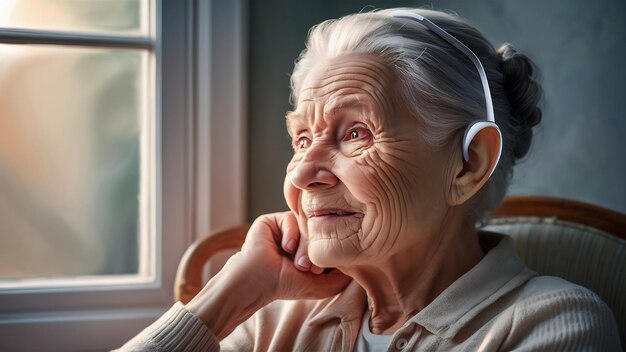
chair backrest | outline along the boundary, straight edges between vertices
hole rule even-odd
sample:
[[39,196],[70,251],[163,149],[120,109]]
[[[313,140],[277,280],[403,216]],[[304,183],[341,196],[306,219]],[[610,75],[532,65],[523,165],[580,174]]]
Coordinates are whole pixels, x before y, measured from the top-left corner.
[[621,336],[622,344],[626,346],[626,215],[610,210],[580,202],[555,198],[527,196],[507,197],[502,206],[494,214],[485,230],[506,234],[513,238],[518,254],[529,267],[542,275],[558,276],[596,292],[608,305],[612,310],[616,319]]
[[[622,344],[626,347],[626,215],[588,204],[574,201],[554,198],[530,196],[515,196],[506,198],[502,205],[493,215],[492,219],[484,229],[505,234],[513,238],[519,255],[530,268],[543,275],[557,276],[590,289],[595,292],[607,303],[614,313],[622,339]],[[200,291],[204,284],[203,280],[206,263],[216,254],[225,250],[240,249],[250,225],[246,224],[237,227],[217,232],[197,241],[188,248],[179,265],[174,290],[176,300],[186,303]]]

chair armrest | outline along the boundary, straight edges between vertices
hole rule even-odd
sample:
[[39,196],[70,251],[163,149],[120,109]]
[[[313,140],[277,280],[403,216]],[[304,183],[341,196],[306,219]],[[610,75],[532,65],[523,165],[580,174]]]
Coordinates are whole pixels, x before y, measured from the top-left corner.
[[204,284],[202,281],[205,264],[216,254],[222,251],[230,249],[239,249],[243,244],[250,225],[245,224],[239,226],[215,232],[194,242],[185,252],[179,264],[174,285],[174,296],[176,301],[180,301],[184,304],[188,303],[202,288]]

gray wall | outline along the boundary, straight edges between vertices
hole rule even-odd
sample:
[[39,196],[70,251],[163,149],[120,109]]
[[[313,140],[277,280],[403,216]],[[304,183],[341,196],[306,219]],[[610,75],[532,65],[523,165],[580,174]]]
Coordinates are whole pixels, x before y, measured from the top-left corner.
[[368,5],[379,8],[402,6],[426,6],[454,11],[480,29],[496,47],[507,41],[534,59],[541,70],[545,96],[543,121],[535,135],[535,143],[528,157],[517,166],[509,194],[551,195],[580,200],[626,212],[626,131],[626,117],[622,105],[626,95],[626,48],[626,22],[622,19],[626,11],[626,2],[619,0],[582,1],[578,0],[532,1],[497,0],[475,1],[358,1],[250,0],[249,99],[249,154],[248,183],[249,201],[248,216],[252,219],[263,213],[287,209],[281,192],[286,166],[292,152],[284,124],[284,113],[290,109],[288,83],[294,60],[303,48],[308,29],[321,21],[360,11]]

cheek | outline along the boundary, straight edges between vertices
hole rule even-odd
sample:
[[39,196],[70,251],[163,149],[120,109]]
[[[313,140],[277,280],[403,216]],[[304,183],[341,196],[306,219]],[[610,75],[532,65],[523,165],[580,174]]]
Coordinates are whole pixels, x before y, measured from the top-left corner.
[[402,233],[403,222],[409,218],[407,212],[410,207],[408,200],[411,196],[414,187],[409,187],[403,179],[401,170],[387,160],[377,150],[372,150],[357,160],[358,167],[353,167],[353,172],[358,172],[359,176],[353,178],[360,180],[354,188],[354,196],[362,200],[367,206],[367,212],[363,222],[363,232],[360,244],[365,248],[374,247],[377,251],[389,249],[396,243]]
[[296,216],[300,232],[305,236],[308,237],[308,232],[305,215],[301,211],[301,190],[293,185],[291,181],[291,174],[290,172],[295,164],[291,161],[287,169],[285,178],[283,186],[283,191],[285,200],[289,208]]
[[291,179],[291,174],[292,170],[296,167],[299,160],[294,156],[287,166],[283,187],[283,191],[286,202],[291,211],[297,214],[300,209],[299,202],[300,194],[300,190],[292,184]]
[[428,156],[421,156],[405,152],[419,150],[414,146],[395,145],[397,146],[377,149],[373,148],[355,160],[353,167],[345,169],[345,178],[351,182],[345,182],[353,196],[367,206],[366,215],[363,220],[360,242],[361,248],[382,252],[392,251],[407,244],[419,237],[420,228],[425,230],[429,227],[427,223],[430,216],[431,207],[436,189],[439,188],[431,174],[431,165],[417,162]]
[[[341,192],[346,201],[361,212],[363,216],[360,220],[344,224],[333,224],[336,228],[327,228],[316,226],[309,228],[312,241],[309,246],[309,253],[313,262],[319,265],[329,266],[328,260],[332,259],[334,266],[345,264],[348,259],[367,258],[370,254],[377,253],[381,250],[388,250],[393,244],[399,232],[393,225],[398,223],[398,219],[406,218],[401,213],[402,207],[398,206],[396,183],[392,178],[390,168],[373,152],[365,152],[358,157],[339,157],[335,160],[333,171],[342,184],[335,191]],[[292,185],[286,181],[285,186],[285,197],[297,201],[298,197],[293,195]]]
[[[364,216],[356,229],[351,226],[342,226],[340,233],[352,235],[343,239],[337,236],[331,236],[314,240],[309,243],[309,254],[313,263],[322,267],[339,266],[346,266],[369,262],[372,258],[390,255],[396,250],[404,247],[415,235],[415,206],[420,184],[415,180],[420,178],[415,176],[418,170],[411,169],[410,164],[403,162],[403,159],[391,154],[371,149],[356,158],[337,159],[335,165],[336,174],[344,185],[353,204],[361,204]],[[324,231],[320,231],[312,237],[324,237]]]
[[291,211],[297,214],[299,211],[299,199],[300,193],[299,189],[294,186],[291,182],[290,177],[290,173],[287,173],[285,177],[283,188],[284,195],[286,202],[288,206]]

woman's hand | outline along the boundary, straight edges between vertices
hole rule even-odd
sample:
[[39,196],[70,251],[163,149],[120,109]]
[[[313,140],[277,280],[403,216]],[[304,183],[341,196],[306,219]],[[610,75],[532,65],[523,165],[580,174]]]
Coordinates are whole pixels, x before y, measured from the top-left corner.
[[271,300],[280,299],[301,299],[322,298],[337,294],[349,283],[350,278],[336,270],[324,273],[322,268],[312,265],[308,258],[307,251],[307,239],[300,234],[295,216],[290,212],[281,212],[261,216],[254,222],[249,231],[241,252],[237,253],[249,268],[251,277],[263,278],[264,282],[273,284],[274,288],[268,287],[266,293]]
[[220,340],[231,332],[238,325],[247,319],[259,309],[277,299],[307,299],[328,297],[337,293],[344,289],[351,279],[335,269],[323,274],[321,269],[311,265],[306,252],[307,242],[300,234],[296,220],[291,211],[260,216],[251,226],[241,251],[231,257],[220,272],[212,278],[198,295],[187,304],[187,309],[201,319]]

